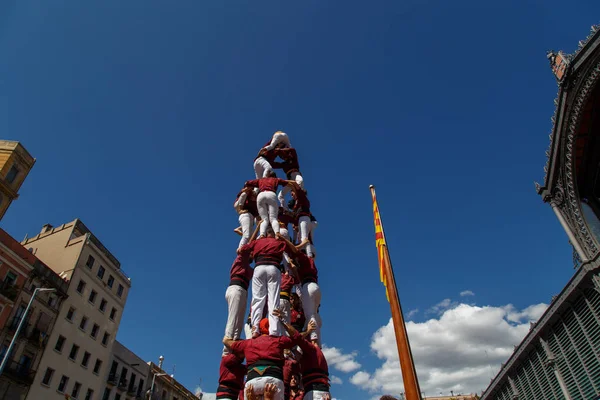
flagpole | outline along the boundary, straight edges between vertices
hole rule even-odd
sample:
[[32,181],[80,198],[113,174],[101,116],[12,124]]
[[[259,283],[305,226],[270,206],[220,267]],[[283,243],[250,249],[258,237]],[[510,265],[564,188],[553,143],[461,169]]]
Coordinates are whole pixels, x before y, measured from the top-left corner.
[[[383,241],[385,262],[383,266],[383,272],[390,305],[401,370],[405,390],[406,400],[421,400],[421,393],[417,377],[411,350],[408,336],[397,289],[388,248],[383,229],[383,225],[380,218],[381,229],[384,240]],[[370,185],[373,203],[377,204],[376,200],[375,187]],[[377,209],[379,214],[378,204]]]

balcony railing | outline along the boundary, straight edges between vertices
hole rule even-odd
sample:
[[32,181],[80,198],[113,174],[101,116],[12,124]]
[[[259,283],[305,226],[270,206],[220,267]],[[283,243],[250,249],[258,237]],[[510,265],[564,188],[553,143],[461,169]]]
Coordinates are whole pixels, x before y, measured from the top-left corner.
[[12,301],[15,301],[17,297],[19,289],[17,286],[12,284],[12,283],[4,281],[0,285],[0,293]]
[[48,335],[45,331],[40,329],[36,327],[36,328],[31,329],[31,330],[26,336],[30,343],[36,346],[37,347],[41,348],[45,347],[46,344],[48,340]]
[[120,380],[117,387],[120,390],[126,390],[126,389],[128,385],[128,380],[125,378],[124,378]]
[[36,371],[31,370],[30,366],[22,364],[15,361],[10,361],[6,366],[4,372],[6,375],[14,380],[30,385],[33,381]]
[[137,388],[138,390],[137,386],[130,386],[127,391],[128,395],[134,396],[137,392]]
[[117,384],[119,381],[119,375],[118,375],[114,373],[110,373],[107,379],[107,383],[113,385],[117,385]]

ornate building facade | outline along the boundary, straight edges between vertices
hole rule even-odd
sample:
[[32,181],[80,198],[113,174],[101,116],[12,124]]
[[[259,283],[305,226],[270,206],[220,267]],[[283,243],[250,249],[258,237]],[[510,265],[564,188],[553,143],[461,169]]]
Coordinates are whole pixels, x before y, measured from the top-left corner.
[[555,101],[556,110],[552,119],[553,127],[551,133],[543,184],[536,184],[536,189],[544,201],[550,205],[566,233],[573,248],[573,259],[576,272],[558,296],[554,298],[544,315],[533,325],[525,338],[501,369],[481,397],[487,400],[540,399],[591,400],[600,398],[600,139],[600,26],[593,26],[588,37],[579,42],[578,50],[572,55],[550,52],[548,57],[558,84],[558,95]]

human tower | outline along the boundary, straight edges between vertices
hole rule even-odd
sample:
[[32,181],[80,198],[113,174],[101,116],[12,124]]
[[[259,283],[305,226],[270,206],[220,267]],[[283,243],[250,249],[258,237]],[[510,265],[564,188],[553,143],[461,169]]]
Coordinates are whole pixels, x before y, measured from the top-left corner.
[[[230,270],[230,282],[225,296],[228,304],[228,318],[226,324],[217,399],[274,400],[330,400],[328,366],[321,349],[321,320],[319,313],[321,297],[315,260],[316,254],[312,235],[317,223],[310,210],[310,203],[300,170],[297,154],[286,133],[278,130],[260,150],[254,162],[255,179],[247,181],[234,202],[234,206],[239,215],[240,226],[234,230],[241,235],[236,257]],[[249,286],[252,294],[248,322],[244,323]],[[276,168],[286,173],[286,180],[277,177]],[[241,340],[242,331],[246,339]]]

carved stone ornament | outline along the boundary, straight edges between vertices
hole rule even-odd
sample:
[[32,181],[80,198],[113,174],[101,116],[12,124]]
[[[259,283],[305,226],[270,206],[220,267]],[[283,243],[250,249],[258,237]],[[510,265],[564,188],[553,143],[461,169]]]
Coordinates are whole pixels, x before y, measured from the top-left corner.
[[574,144],[584,108],[592,92],[600,77],[600,63],[597,63],[582,83],[576,95],[569,118],[568,125],[568,130],[563,153],[566,157],[563,161],[565,190],[565,194],[564,198],[566,211],[569,220],[588,257],[592,258],[598,251],[595,241],[589,231],[582,215],[581,207],[576,188],[574,165]]

